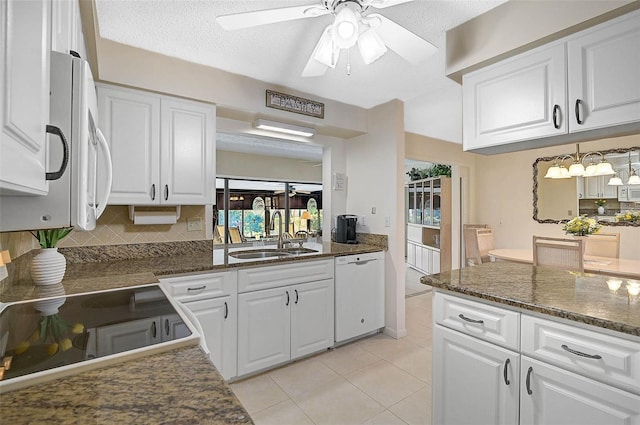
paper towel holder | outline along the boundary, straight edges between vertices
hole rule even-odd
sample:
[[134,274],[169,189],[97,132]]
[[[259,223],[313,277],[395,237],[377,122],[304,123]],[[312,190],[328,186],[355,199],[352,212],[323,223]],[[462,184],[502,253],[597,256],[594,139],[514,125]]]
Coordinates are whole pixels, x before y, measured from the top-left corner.
[[[162,212],[166,213],[165,211],[159,212],[154,217],[153,211],[144,211],[145,215],[145,220],[136,220],[136,216],[135,205],[128,205],[129,219],[135,224],[175,224],[179,220],[181,212],[181,204],[170,208],[176,208],[175,215],[168,216],[165,214],[161,214]],[[139,206],[145,208],[150,208],[150,206]],[[167,208],[166,206],[161,208]]]

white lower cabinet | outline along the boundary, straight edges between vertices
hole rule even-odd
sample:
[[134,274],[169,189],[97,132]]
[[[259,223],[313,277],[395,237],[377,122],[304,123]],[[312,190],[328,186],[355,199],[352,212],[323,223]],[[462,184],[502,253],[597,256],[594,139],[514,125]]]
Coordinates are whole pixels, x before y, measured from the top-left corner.
[[[224,378],[228,380],[237,375],[237,270],[223,272],[188,275],[160,279],[168,295],[180,303],[183,308],[187,310],[195,321],[201,335],[200,345],[209,353],[209,358]],[[170,322],[163,324],[165,330],[172,327]],[[180,328],[174,327],[173,332],[181,332]]]
[[560,425],[575,424],[590,425],[640,424],[640,340],[626,335],[622,336],[593,327],[575,326],[569,323],[535,317],[491,304],[436,292],[434,300],[433,377],[433,424],[519,424]]
[[184,307],[190,310],[197,319],[201,326],[205,345],[209,351],[210,359],[225,379],[229,379],[236,376],[236,353],[237,331],[237,304],[236,297],[227,296],[183,303]]
[[433,274],[440,273],[440,251],[436,248],[431,247],[410,241],[407,241],[407,264],[418,271],[428,274]]
[[333,343],[334,282],[332,278],[319,281],[238,294],[238,376],[254,372],[331,347]]
[[435,324],[433,339],[433,423],[442,425],[449,424],[513,424],[518,422],[519,372],[520,354]]
[[520,424],[526,424],[555,425],[553,424],[607,425],[640,424],[640,396],[613,387],[524,356],[522,356],[520,378],[524,385],[521,391],[520,408]]

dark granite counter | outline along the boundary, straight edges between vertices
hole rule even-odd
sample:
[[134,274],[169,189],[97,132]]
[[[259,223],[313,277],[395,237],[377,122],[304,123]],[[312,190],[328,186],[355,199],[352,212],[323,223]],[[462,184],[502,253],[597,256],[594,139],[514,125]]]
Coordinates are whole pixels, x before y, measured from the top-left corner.
[[250,417],[202,351],[197,347],[189,347],[153,355],[18,390],[0,395],[0,414],[3,423],[10,424],[56,423],[61,424],[202,424],[252,424]]
[[[275,246],[251,246],[214,249],[210,242],[195,250],[193,243],[187,244],[187,249],[171,251],[173,244],[167,244],[167,250],[157,249],[163,244],[141,244],[136,246],[144,246],[135,250],[129,246],[112,246],[77,248],[60,250],[67,258],[67,269],[62,283],[68,295],[123,287],[158,283],[157,276],[224,270],[230,268],[260,266],[295,261],[303,261],[347,255],[379,251],[384,248],[378,245],[364,244],[347,245],[329,242],[319,243],[310,242],[304,243],[303,247],[315,250],[316,252],[294,256],[246,260],[241,260],[228,255],[230,252],[263,248],[275,248]],[[0,303],[6,303],[22,301],[39,298],[28,269],[30,258],[23,258],[18,266],[12,264],[13,269],[22,267],[25,270],[14,270],[14,279],[0,287]],[[144,245],[150,246],[146,251]]]
[[[630,280],[600,275],[564,271],[511,262],[494,262],[421,278],[422,283],[438,289],[450,291],[518,308],[587,324],[640,337],[640,296],[630,294],[626,287]],[[621,286],[616,291],[610,290],[607,281],[613,279],[620,280]]]

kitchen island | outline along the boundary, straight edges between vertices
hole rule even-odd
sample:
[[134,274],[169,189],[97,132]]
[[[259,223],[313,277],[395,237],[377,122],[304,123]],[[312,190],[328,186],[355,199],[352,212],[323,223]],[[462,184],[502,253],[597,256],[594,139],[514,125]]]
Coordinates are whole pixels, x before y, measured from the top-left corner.
[[640,422],[640,298],[637,294],[640,282],[600,275],[564,271],[511,262],[496,262],[421,278],[421,282],[434,287],[433,322],[433,423],[443,424],[466,423],[624,424]]

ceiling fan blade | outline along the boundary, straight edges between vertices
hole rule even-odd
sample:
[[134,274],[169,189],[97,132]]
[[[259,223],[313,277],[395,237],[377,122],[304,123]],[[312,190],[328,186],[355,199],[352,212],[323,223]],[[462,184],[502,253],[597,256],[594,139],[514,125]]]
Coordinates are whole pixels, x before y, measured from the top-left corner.
[[[328,65],[315,59],[316,55],[320,49],[325,48],[331,43],[331,31],[332,25],[330,25],[325,28],[322,35],[318,41],[302,73],[302,77],[312,77],[324,75],[328,67]],[[335,49],[334,54],[335,55],[333,65],[334,68],[339,55],[339,49]],[[330,61],[330,58],[325,58]],[[328,50],[331,50],[330,46]]]
[[389,7],[394,6],[405,3],[411,2],[414,0],[371,0],[369,4],[369,6],[380,9]]
[[437,47],[396,23],[379,14],[370,14],[365,18],[371,18],[380,19],[380,24],[374,28],[387,47],[393,50],[399,55],[412,64],[416,64],[425,60],[437,52]]
[[239,13],[221,16],[216,17],[216,21],[224,30],[234,30],[275,23],[313,17],[324,15],[330,13],[326,8],[320,5],[306,5],[299,6]]

